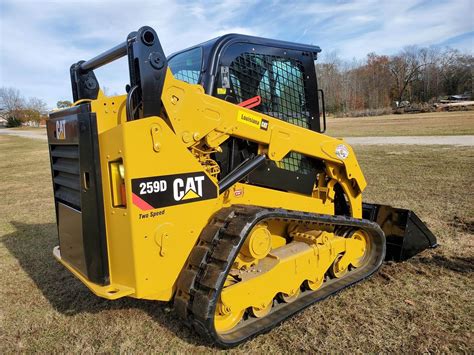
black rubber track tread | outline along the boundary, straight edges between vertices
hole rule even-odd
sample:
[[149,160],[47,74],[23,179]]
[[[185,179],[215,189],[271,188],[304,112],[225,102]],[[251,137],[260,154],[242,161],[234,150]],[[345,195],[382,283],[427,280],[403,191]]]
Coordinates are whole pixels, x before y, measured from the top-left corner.
[[[385,256],[385,237],[379,226],[375,222],[343,216],[324,215],[278,209],[265,208],[253,206],[237,206],[222,209],[215,214],[210,222],[202,231],[197,244],[193,249],[187,263],[178,279],[174,305],[175,311],[184,321],[201,335],[206,337],[217,345],[226,348],[234,346],[258,334],[265,332],[302,309],[372,275],[381,265]],[[377,243],[376,258],[367,271],[363,267],[361,272],[350,275],[316,291],[307,291],[294,302],[287,304],[282,304],[264,318],[257,318],[242,327],[237,326],[235,331],[222,335],[216,333],[214,327],[214,315],[220,292],[237,254],[251,229],[258,223],[265,219],[280,219],[290,221],[300,221],[304,223],[319,223],[325,225],[362,228],[372,234]]]

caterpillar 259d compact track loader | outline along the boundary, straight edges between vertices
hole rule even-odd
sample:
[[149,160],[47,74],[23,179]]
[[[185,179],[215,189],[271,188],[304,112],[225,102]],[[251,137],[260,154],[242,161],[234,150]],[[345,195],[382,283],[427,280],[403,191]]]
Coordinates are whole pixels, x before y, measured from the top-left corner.
[[[320,51],[319,47],[233,34],[220,37],[165,58],[156,32],[151,27],[143,27],[128,36],[125,42],[88,61],[81,61],[71,66],[74,107],[51,113],[47,126],[59,239],[59,246],[54,249],[54,256],[95,294],[108,299],[126,297],[173,302],[176,313],[188,324],[221,346],[231,346],[268,329],[309,305],[368,277],[378,269],[385,258],[405,259],[426,248],[435,246],[436,239],[412,211],[364,203],[361,195],[367,185],[353,150],[344,140],[325,136],[324,96],[317,84],[314,61]],[[130,82],[123,96],[105,97],[100,89],[93,70],[123,56],[128,56]]]

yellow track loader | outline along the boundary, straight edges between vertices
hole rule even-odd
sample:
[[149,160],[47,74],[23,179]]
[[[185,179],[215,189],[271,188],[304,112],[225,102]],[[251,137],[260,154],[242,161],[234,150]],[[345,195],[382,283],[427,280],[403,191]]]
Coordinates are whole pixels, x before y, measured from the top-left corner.
[[[74,63],[70,69],[74,107],[52,113],[47,124],[48,138],[59,240],[53,255],[97,296],[112,300],[124,297],[172,302],[176,313],[190,326],[220,346],[233,346],[272,327],[302,309],[372,275],[386,259],[403,260],[437,243],[434,236],[412,211],[364,203],[362,197],[366,182],[353,150],[344,140],[325,136],[324,93],[317,87],[315,64],[320,47],[234,34],[223,36],[166,57],[155,31],[148,26],[128,35],[126,41],[91,59]],[[124,56],[128,57],[130,81],[123,96],[106,97],[100,89],[94,70]]]

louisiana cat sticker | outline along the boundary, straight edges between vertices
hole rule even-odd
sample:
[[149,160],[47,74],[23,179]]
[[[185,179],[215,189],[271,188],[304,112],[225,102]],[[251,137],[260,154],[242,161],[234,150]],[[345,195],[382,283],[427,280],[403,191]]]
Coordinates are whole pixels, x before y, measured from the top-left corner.
[[261,129],[266,131],[268,128],[269,123],[268,121],[257,114],[251,113],[241,110],[239,110],[237,120],[240,122],[250,126],[254,128]]
[[217,187],[205,173],[200,172],[190,173],[142,178],[132,180],[132,203],[142,210],[149,210],[186,203],[210,199],[217,197]]

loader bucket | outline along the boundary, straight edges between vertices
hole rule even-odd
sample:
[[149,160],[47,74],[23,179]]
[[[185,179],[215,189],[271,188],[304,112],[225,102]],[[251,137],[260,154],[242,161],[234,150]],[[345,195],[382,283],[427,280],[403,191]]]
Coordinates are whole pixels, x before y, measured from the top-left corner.
[[403,261],[409,258],[428,248],[433,248],[437,246],[437,241],[434,235],[413,211],[384,205],[363,203],[363,218],[373,221],[379,224],[386,237],[386,255],[385,260]]

